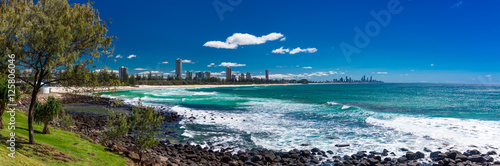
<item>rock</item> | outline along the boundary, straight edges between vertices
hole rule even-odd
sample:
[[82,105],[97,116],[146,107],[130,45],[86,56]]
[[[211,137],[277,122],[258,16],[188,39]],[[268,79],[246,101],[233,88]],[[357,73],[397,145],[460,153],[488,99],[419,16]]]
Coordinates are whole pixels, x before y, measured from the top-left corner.
[[484,161],[489,162],[493,162],[494,161],[493,157],[486,155],[487,156],[483,156]]
[[262,160],[262,156],[258,155],[254,155],[256,156],[252,156],[251,161],[253,162],[257,162]]
[[420,164],[416,162],[409,162],[408,161],[407,166],[417,166]]
[[220,160],[225,163],[229,163],[232,159],[230,157],[226,156],[225,156]]
[[93,156],[94,156],[96,155],[92,153],[88,153],[88,155]]
[[410,151],[406,148],[400,148],[401,151]]
[[347,147],[351,145],[349,144],[337,144],[334,146],[339,147]]
[[310,144],[302,144],[299,146],[310,146]]
[[406,154],[406,158],[409,160],[415,160],[416,158],[416,157],[415,153],[414,153],[410,151],[409,150]]
[[397,161],[400,163],[406,163],[407,159],[406,157],[400,157],[400,159],[399,157]]
[[272,152],[268,152],[264,154],[264,156],[265,160],[269,162],[273,162],[273,161],[276,157],[274,153]]
[[389,162],[392,160],[390,157],[386,157],[385,159],[384,157],[384,161]]
[[436,158],[437,157],[439,153],[442,153],[439,151],[435,151],[437,152],[431,152],[430,154],[430,158]]
[[78,143],[74,143],[71,145],[78,145]]
[[379,164],[379,161],[373,158],[369,158],[368,161],[370,165],[371,166],[375,166],[378,162]]
[[329,150],[328,149],[327,153],[332,154],[333,154],[333,151]]
[[419,151],[417,151],[416,154],[416,159],[418,159],[425,158],[425,154]]
[[468,150],[463,154],[467,156],[475,155],[479,155],[482,153],[476,149],[472,150]]
[[448,158],[455,160],[457,156],[459,153],[458,151],[450,151],[452,152],[448,152],[447,155]]
[[480,162],[481,163],[485,161],[485,160],[482,156],[478,155],[472,155],[468,157],[468,161],[469,160],[473,162]]
[[321,151],[317,148],[314,148],[310,151],[313,152],[319,152]]
[[431,150],[425,147],[424,150],[426,152],[433,152]]
[[496,151],[489,151],[488,153],[487,151],[487,155],[497,155]]
[[134,160],[139,160],[139,155],[134,152],[129,151],[131,152],[128,153],[128,157]]

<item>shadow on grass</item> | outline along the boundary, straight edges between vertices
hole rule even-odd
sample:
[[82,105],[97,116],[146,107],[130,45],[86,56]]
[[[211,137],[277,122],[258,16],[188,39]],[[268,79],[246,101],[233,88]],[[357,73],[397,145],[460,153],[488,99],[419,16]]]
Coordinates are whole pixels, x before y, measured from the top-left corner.
[[[16,126],[16,129],[21,129],[29,132],[29,130],[28,129]],[[34,130],[34,133],[38,134],[42,134],[43,133],[37,130]]]
[[[35,142],[35,145],[29,144],[28,140],[19,137],[15,137],[15,143],[16,153],[19,153],[24,155],[28,157],[34,157],[34,156],[42,158],[47,158],[60,162],[70,162],[75,160],[74,158],[68,155],[63,153],[56,149],[45,145],[40,144]],[[0,136],[0,143],[8,147],[10,147],[10,142],[6,142],[11,138],[1,135]]]

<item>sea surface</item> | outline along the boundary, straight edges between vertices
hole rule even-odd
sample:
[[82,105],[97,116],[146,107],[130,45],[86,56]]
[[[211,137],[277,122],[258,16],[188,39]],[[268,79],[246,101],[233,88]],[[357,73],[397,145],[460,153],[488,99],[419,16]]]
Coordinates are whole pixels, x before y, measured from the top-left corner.
[[[219,148],[234,148],[235,150],[261,147],[274,150],[309,149],[316,147],[322,150],[331,150],[337,155],[348,155],[361,151],[380,151],[387,149],[399,155],[405,154],[400,149],[405,148],[415,152],[426,148],[437,151],[477,149],[485,153],[500,148],[500,85],[420,84],[387,84],[321,84],[299,85],[245,86],[240,87],[153,89],[121,91],[103,94],[109,97],[122,99],[133,104],[141,100],[145,105],[168,106],[180,114],[187,116],[180,123],[182,139],[189,142]],[[335,144],[350,144],[350,147],[338,148]]]

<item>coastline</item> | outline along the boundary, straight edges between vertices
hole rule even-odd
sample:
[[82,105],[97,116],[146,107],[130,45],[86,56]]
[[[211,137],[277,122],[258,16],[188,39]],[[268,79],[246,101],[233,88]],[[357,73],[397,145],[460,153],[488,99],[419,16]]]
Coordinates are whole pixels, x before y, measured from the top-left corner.
[[180,88],[205,88],[226,87],[236,87],[257,86],[268,86],[289,85],[302,85],[300,84],[244,84],[240,85],[149,85],[127,86],[123,86],[101,87],[94,87],[96,88],[90,87],[49,87],[51,92],[49,94],[53,93],[64,94],[72,93],[77,92],[84,92],[90,90],[92,90],[96,92],[119,91],[129,90],[148,89],[159,89]]

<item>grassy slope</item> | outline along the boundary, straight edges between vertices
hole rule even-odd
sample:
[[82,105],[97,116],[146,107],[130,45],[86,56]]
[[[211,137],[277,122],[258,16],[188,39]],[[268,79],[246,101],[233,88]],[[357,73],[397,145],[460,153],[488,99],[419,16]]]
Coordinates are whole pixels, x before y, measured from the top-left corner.
[[[27,118],[22,111],[16,111],[16,127],[15,131],[16,135],[16,158],[14,159],[7,156],[9,152],[6,141],[11,131],[7,129],[7,122],[11,116],[6,113],[3,116],[3,121],[5,129],[0,130],[0,165],[6,164],[7,165],[95,165],[127,165],[129,160],[121,156],[105,150],[104,146],[98,144],[94,144],[85,139],[81,138],[80,135],[66,131],[57,129],[50,127],[51,134],[40,134],[44,126],[34,123],[36,145],[27,144],[28,136],[28,131]],[[92,153],[96,156],[92,156],[87,153]],[[76,145],[72,144],[79,143]]]

